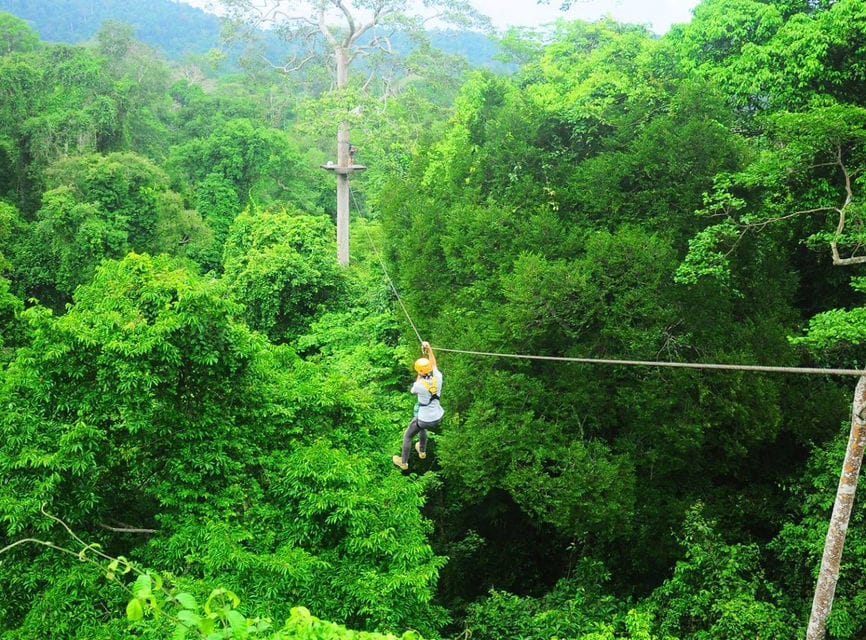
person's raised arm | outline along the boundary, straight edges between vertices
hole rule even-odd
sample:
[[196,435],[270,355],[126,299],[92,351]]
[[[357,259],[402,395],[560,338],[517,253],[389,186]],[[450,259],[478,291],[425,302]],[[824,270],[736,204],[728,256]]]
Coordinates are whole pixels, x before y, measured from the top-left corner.
[[433,369],[437,368],[436,358],[432,348],[428,341],[422,341],[421,345],[422,347],[422,352],[426,353],[427,357],[431,364]]

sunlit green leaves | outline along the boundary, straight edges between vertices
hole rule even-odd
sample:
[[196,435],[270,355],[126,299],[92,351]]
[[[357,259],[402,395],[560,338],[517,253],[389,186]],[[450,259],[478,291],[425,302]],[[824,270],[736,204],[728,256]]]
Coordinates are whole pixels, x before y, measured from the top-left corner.
[[280,130],[261,126],[246,118],[236,118],[220,124],[201,138],[196,138],[172,148],[168,162],[171,171],[193,186],[220,177],[234,192],[242,205],[265,196],[304,205],[310,201],[310,191],[307,183],[310,177],[309,170],[302,165],[298,146]]
[[0,202],[0,362],[4,361],[10,357],[6,353],[23,339],[24,326],[20,321],[20,314],[24,306],[22,300],[12,294],[10,281],[4,276],[13,266],[9,259],[13,239],[17,239],[21,231],[22,225],[16,209],[10,205]]
[[23,274],[24,285],[29,294],[45,298],[44,302],[61,308],[78,285],[88,281],[101,261],[106,258],[120,258],[132,251],[185,255],[202,251],[213,240],[197,213],[185,209],[179,197],[168,189],[168,177],[155,164],[136,154],[111,154],[107,156],[90,155],[65,160],[54,165],[50,174],[50,188],[44,195],[34,223],[28,228],[19,252],[18,268]]
[[0,13],[0,55],[6,55],[18,51],[23,52],[30,51],[38,47],[39,41],[38,33],[37,35],[25,21],[9,13]]
[[244,315],[250,326],[265,333],[274,342],[287,341],[301,334],[309,322],[340,294],[344,286],[344,276],[334,259],[333,228],[331,221],[322,216],[308,216],[292,210],[277,212],[248,212],[237,218],[229,234],[224,255],[225,280],[231,293],[245,306]]
[[378,628],[410,627],[431,631],[444,620],[444,612],[433,604],[432,590],[445,559],[434,555],[426,539],[430,524],[420,518],[419,508],[423,502],[420,485],[409,482],[400,474],[381,474],[382,468],[389,462],[385,456],[379,464],[329,448],[323,441],[293,453],[274,480],[274,489],[292,517],[282,520],[283,540],[315,552],[328,565],[318,570],[323,579],[307,585],[306,592],[334,619],[357,619]]
[[744,637],[755,634],[780,640],[789,637],[796,624],[790,613],[785,610],[771,586],[763,579],[758,547],[747,544],[726,544],[719,535],[713,522],[705,520],[702,505],[697,504],[688,512],[680,538],[685,551],[685,558],[677,563],[672,576],[653,593],[651,600],[659,617],[659,630],[680,637],[708,638],[732,636]]
[[777,227],[802,235],[802,241],[832,257],[834,264],[850,264],[859,261],[859,248],[866,239],[861,230],[863,217],[863,186],[858,177],[866,164],[866,137],[861,128],[866,113],[862,107],[842,104],[826,99],[814,101],[805,111],[791,112],[781,111],[768,118],[767,137],[771,144],[739,173],[718,175],[714,192],[706,198],[704,213],[722,219],[697,234],[690,242],[690,252],[678,273],[680,280],[693,282],[700,275],[711,275],[723,281],[727,279],[729,260],[740,240],[750,233],[785,233],[772,228]]

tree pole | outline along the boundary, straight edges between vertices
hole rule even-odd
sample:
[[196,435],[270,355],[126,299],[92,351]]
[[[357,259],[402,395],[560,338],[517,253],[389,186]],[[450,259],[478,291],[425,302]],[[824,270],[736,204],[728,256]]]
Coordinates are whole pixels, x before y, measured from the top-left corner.
[[[337,212],[336,216],[337,230],[337,243],[338,265],[348,265],[349,261],[349,177],[350,165],[349,142],[349,120],[342,120],[338,126],[337,147]],[[348,84],[348,70],[349,64],[347,52],[344,47],[340,46],[335,49],[337,90],[341,93]]]
[[[267,2],[254,2],[250,0],[216,0],[227,11],[233,31],[243,36],[250,29],[260,29],[263,25],[278,26],[282,38],[289,42],[324,43],[328,51],[333,52],[337,95],[344,108],[351,61],[357,56],[376,51],[392,55],[391,34],[401,28],[408,33],[417,35],[424,32],[423,25],[433,17],[462,28],[480,27],[490,30],[490,20],[471,6],[466,0],[424,0],[424,16],[407,12],[406,0],[271,0]],[[353,148],[349,141],[349,116],[340,116],[337,134],[337,162],[330,160],[321,168],[335,172],[337,179],[337,257],[339,265],[349,265],[349,177],[352,172],[367,169],[362,165],[354,164]],[[320,59],[318,46],[311,46],[306,52],[293,54],[287,64],[271,66],[286,71],[298,70],[311,60]],[[370,32],[381,26],[392,31],[390,35]],[[331,24],[342,17],[342,27]],[[359,40],[368,32],[371,36],[364,41]],[[436,15],[428,15],[432,8]]]
[[[338,125],[337,140],[337,161],[336,165],[329,161],[326,165],[322,165],[323,169],[334,171],[337,181],[336,195],[337,199],[336,223],[337,229],[337,256],[338,264],[345,266],[349,264],[349,175],[354,171],[365,170],[366,166],[354,164],[352,149],[349,140],[349,119],[342,119]],[[338,92],[342,92],[348,84],[348,74],[350,57],[345,45],[335,45],[334,52],[336,64],[336,84]]]
[[845,457],[827,534],[810,617],[805,640],[824,640],[826,633],[826,621],[831,611],[836,585],[838,581],[843,548],[853,506],[858,479],[866,443],[866,376],[861,376],[854,392],[851,428]]

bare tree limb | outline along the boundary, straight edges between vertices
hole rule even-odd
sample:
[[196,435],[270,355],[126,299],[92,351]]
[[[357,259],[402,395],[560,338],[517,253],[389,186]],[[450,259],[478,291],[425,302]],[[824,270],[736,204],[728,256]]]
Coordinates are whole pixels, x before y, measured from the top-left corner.
[[841,563],[841,559],[850,517],[852,511],[858,479],[866,446],[866,377],[860,377],[854,393],[851,425],[848,443],[826,538],[809,621],[805,640],[823,640],[826,635],[826,620],[831,611]]
[[[835,150],[835,160],[831,162],[819,163],[810,166],[809,169],[835,166],[840,170],[844,180],[845,197],[842,206],[829,206],[798,210],[787,214],[754,222],[745,223],[740,221],[733,221],[742,231],[740,237],[734,245],[734,248],[747,232],[753,230],[759,231],[772,224],[804,215],[834,212],[838,215],[838,221],[833,237],[829,242],[833,266],[846,266],[866,263],[866,255],[853,255],[863,248],[862,243],[858,243],[851,251],[851,255],[847,257],[842,257],[839,247],[839,240],[842,236],[848,222],[847,211],[854,199],[852,179],[856,172],[849,171],[844,161],[842,148],[841,144],[837,144]],[[730,219],[734,218],[728,211],[721,213]],[[732,253],[733,249],[725,255]]]
[[328,28],[325,19],[325,5],[323,2],[318,9],[317,20],[318,28],[328,43],[332,48],[336,48],[338,44],[337,40]]
[[833,264],[844,266],[852,264],[858,264],[866,262],[866,256],[843,258],[840,257],[837,242],[843,231],[846,223],[846,208],[850,205],[853,200],[853,192],[851,184],[851,175],[847,170],[843,160],[841,144],[836,146],[836,163],[839,167],[844,177],[846,197],[843,205],[839,211],[839,220],[834,237],[830,244],[833,257]]
[[114,532],[123,533],[134,533],[149,534],[158,533],[158,530],[152,529],[143,528],[127,527],[114,527],[100,522],[99,526],[104,529]]

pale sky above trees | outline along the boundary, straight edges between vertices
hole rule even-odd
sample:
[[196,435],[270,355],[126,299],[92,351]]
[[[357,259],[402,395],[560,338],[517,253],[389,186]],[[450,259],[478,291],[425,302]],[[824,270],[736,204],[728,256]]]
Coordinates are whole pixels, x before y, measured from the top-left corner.
[[[660,35],[668,31],[672,24],[690,22],[692,9],[698,4],[700,0],[654,0],[650,2],[646,0],[574,0],[568,11],[560,11],[560,0],[549,0],[541,5],[535,0],[471,0],[472,4],[483,13],[490,16],[496,29],[504,29],[510,26],[538,26],[555,20],[560,17],[593,21],[609,15],[617,21],[644,24],[648,25],[654,32]],[[215,4],[212,0],[181,0],[191,5],[206,9]]]
[[545,4],[539,4],[533,0],[471,0],[473,5],[492,18],[496,28],[504,28],[508,26],[534,26],[555,20],[560,17],[593,21],[608,15],[621,22],[647,24],[656,33],[663,34],[670,28],[671,24],[689,22],[691,18],[691,10],[698,4],[698,0],[575,0],[568,11],[560,11],[560,0],[550,0]]

